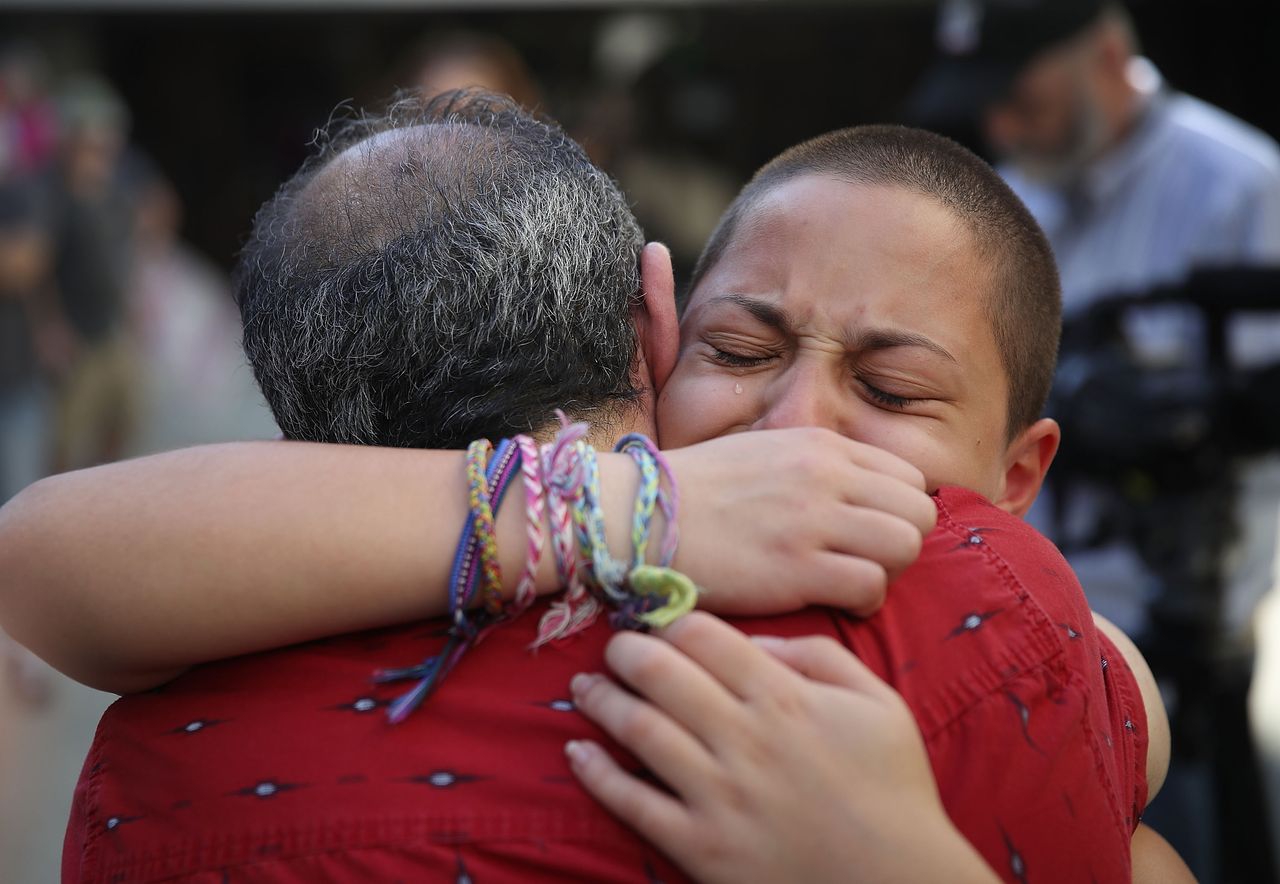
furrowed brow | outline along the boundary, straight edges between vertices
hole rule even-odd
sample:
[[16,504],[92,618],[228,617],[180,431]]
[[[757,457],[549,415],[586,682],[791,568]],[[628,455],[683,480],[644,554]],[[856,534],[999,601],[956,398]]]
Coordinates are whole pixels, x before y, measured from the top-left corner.
[[919,347],[930,351],[953,363],[958,364],[958,360],[947,350],[935,341],[923,335],[898,329],[865,329],[851,336],[848,345],[850,352],[862,352],[877,351],[905,347]]
[[793,328],[790,319],[785,311],[769,303],[738,294],[728,294],[713,299],[712,303],[727,302],[739,306],[750,314],[758,321],[786,335],[793,335]]

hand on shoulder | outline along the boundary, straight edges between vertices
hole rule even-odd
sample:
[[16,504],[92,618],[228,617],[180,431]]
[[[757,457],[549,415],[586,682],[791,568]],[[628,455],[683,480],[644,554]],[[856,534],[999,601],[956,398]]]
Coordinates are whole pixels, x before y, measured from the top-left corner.
[[996,881],[995,877],[945,816],[919,731],[902,698],[845,649],[828,638],[751,639],[710,615],[694,612],[666,630],[662,638],[626,632],[612,639],[605,655],[611,670],[630,692],[600,673],[577,677],[572,687],[578,708],[639,757],[672,791],[666,793],[628,774],[598,744],[578,742],[567,748],[572,769],[590,793],[702,882],[783,881]]

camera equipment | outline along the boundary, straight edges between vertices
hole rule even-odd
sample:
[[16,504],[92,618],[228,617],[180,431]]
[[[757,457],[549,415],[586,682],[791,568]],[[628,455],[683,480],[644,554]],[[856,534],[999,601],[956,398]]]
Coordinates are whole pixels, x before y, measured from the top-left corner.
[[[1253,456],[1280,449],[1280,340],[1276,341],[1275,362],[1258,368],[1242,369],[1230,352],[1228,331],[1231,318],[1247,314],[1280,314],[1280,268],[1240,269],[1199,270],[1183,283],[1137,295],[1106,298],[1064,326],[1061,356],[1049,411],[1063,426],[1063,446],[1050,474],[1059,529],[1065,526],[1073,499],[1082,492],[1103,505],[1097,520],[1076,537],[1057,532],[1065,554],[1118,539],[1129,542],[1158,580],[1158,591],[1148,605],[1150,630],[1137,640],[1163,687],[1172,688],[1170,708],[1175,763],[1207,765],[1214,777],[1216,821],[1232,821],[1219,827],[1217,852],[1223,881],[1255,880],[1259,869],[1272,869],[1265,807],[1248,727],[1246,701],[1253,663],[1252,645],[1242,644],[1223,627],[1225,557],[1237,534],[1235,507],[1241,465]],[[1163,366],[1142,362],[1126,336],[1126,322],[1135,312],[1170,305],[1193,310],[1203,337],[1187,359]]]

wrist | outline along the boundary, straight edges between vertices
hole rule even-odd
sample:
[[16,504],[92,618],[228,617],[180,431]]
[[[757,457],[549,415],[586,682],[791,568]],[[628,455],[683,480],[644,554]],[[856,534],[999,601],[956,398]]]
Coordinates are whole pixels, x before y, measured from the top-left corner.
[[[600,483],[600,503],[606,527],[606,538],[610,554],[621,561],[630,561],[633,554],[631,528],[635,499],[640,483],[640,474],[635,462],[627,454],[608,451],[597,451]],[[528,550],[528,514],[523,502],[523,489],[512,488],[495,518],[495,528],[503,577],[503,595],[507,600],[514,597],[516,585],[525,566]],[[549,507],[544,506],[539,515],[542,525],[542,550],[535,576],[535,590],[539,596],[555,593],[563,588],[551,549],[554,527]],[[661,552],[661,540],[667,529],[667,519],[661,507],[655,507],[649,530],[650,541],[646,549],[645,562],[658,563]]]
[[[526,568],[530,550],[529,533],[529,514],[526,504],[526,496],[522,476],[512,480],[517,484],[510,489],[495,518],[495,530],[503,576],[502,593],[504,600],[510,601],[515,598],[517,586]],[[537,513],[541,524],[541,550],[534,576],[535,593],[540,596],[552,593],[558,588],[559,582],[550,540],[552,527],[548,508],[544,504]]]

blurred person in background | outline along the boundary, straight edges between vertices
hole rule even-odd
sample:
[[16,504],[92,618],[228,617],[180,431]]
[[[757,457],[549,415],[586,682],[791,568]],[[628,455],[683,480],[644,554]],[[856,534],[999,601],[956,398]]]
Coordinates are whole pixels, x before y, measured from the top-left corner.
[[85,77],[70,81],[58,96],[63,136],[50,190],[54,239],[54,271],[65,325],[49,352],[59,374],[52,462],[54,472],[83,467],[119,458],[136,423],[137,395],[136,365],[124,332],[124,312],[132,251],[132,206],[124,175],[128,111],[112,87],[97,79]]
[[593,79],[574,116],[572,135],[585,147],[594,162],[618,179],[641,226],[672,249],[678,279],[689,279],[694,261],[743,182],[710,158],[710,146],[727,126],[735,110],[731,90],[704,69],[697,48],[698,33],[684,30],[668,16],[634,10],[602,19],[592,46]]
[[48,230],[40,212],[39,195],[30,183],[14,183],[0,184],[0,501],[7,500],[28,484],[44,475],[44,455],[46,442],[45,403],[42,378],[37,359],[37,329],[52,294],[51,253],[52,247]]
[[42,56],[35,47],[18,43],[0,49],[0,179],[29,175],[40,172],[52,159],[56,145],[57,131],[56,112],[45,91],[45,71]]
[[127,327],[139,366],[139,424],[126,449],[129,454],[149,453],[205,442],[270,437],[278,433],[239,348],[240,322],[226,274],[180,238],[183,204],[168,179],[150,163],[139,162],[133,180],[133,249],[127,293]]
[[[7,500],[28,484],[44,476],[47,435],[47,397],[36,354],[36,327],[51,293],[51,243],[41,214],[38,194],[30,183],[0,183],[0,503]],[[33,703],[45,700],[49,686],[47,666],[0,631],[0,661],[9,684],[19,697]]]
[[[1141,56],[1133,24],[1121,4],[1096,0],[1017,2],[943,2],[936,35],[942,57],[921,84],[908,109],[913,120],[940,128],[975,127],[1000,161],[1000,170],[1046,231],[1060,267],[1065,321],[1078,327],[1118,300],[1181,284],[1197,269],[1280,266],[1280,149],[1272,138],[1224,111],[1169,87],[1151,61]],[[1032,518],[1062,543],[1095,608],[1132,634],[1160,640],[1163,627],[1149,620],[1152,600],[1170,592],[1170,568],[1157,575],[1136,541],[1116,536],[1114,526],[1142,524],[1131,494],[1116,480],[1060,476],[1056,518],[1050,521],[1051,495],[1043,495]],[[1280,617],[1254,620],[1260,601],[1275,584],[1280,457],[1274,451],[1240,457],[1217,471],[1239,486],[1223,506],[1223,522],[1234,522],[1217,550],[1221,571],[1211,642],[1230,656],[1243,657],[1245,686],[1254,626],[1260,647],[1280,633]],[[1132,375],[1183,369],[1192,380],[1207,378],[1204,320],[1188,301],[1119,312],[1114,327]],[[1280,324],[1275,313],[1232,316],[1226,330],[1228,371],[1248,370],[1280,360]],[[1059,373],[1058,394],[1069,396],[1081,379],[1103,371],[1110,341],[1073,339],[1067,333]],[[1255,689],[1253,729],[1271,770],[1274,841],[1280,844],[1280,721]],[[1195,547],[1213,519],[1205,507],[1188,521],[1192,536],[1173,541]],[[1166,535],[1178,530],[1174,514],[1156,517]],[[1222,718],[1211,715],[1207,728],[1225,729]],[[1278,681],[1275,673],[1258,677],[1258,687]]]
[[[1210,265],[1280,264],[1280,148],[1272,138],[1218,108],[1168,87],[1152,62],[1141,56],[1132,23],[1121,4],[1102,0],[1047,0],[985,3],[965,0],[943,3],[937,38],[944,58],[925,79],[911,102],[910,115],[940,127],[975,121],[1007,180],[1041,222],[1054,248],[1064,285],[1064,310],[1077,314],[1100,299],[1182,281],[1192,270]],[[1195,340],[1193,332],[1171,316],[1138,317],[1126,327],[1131,345],[1148,364],[1184,357]],[[1236,335],[1242,360],[1274,358],[1277,325],[1239,329]]]
[[520,52],[502,37],[492,33],[467,30],[449,30],[429,34],[417,43],[406,55],[400,66],[396,87],[415,89],[426,97],[450,90],[473,87],[508,95],[526,108],[535,109],[542,104],[542,91]]
[[[699,252],[741,183],[694,148],[673,149],[670,136],[651,137],[651,132],[679,132],[678,142],[702,143],[721,130],[733,108],[725,89],[689,68],[692,43],[667,17],[644,12],[629,12],[603,18],[592,43],[593,77],[582,93],[567,97],[571,135],[583,145],[594,162],[620,181],[642,226],[671,247],[680,277],[687,277]],[[396,68],[395,86],[415,89],[426,97],[454,89],[475,87],[510,96],[525,108],[546,110],[547,96],[521,52],[502,36],[486,31],[457,29],[432,32],[413,45]]]

